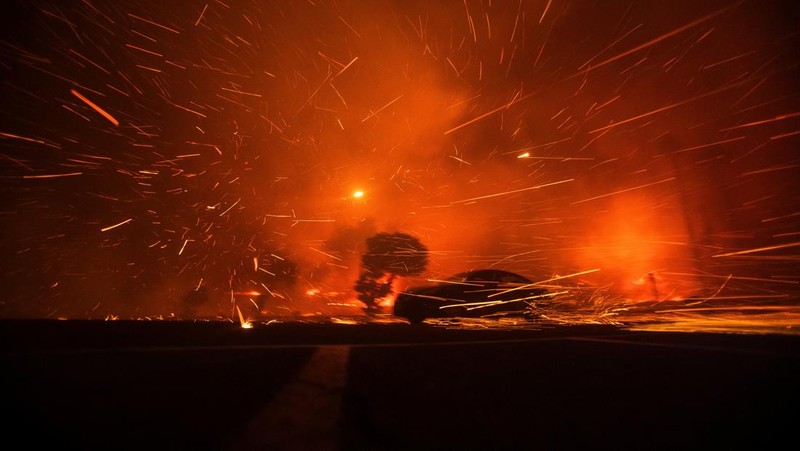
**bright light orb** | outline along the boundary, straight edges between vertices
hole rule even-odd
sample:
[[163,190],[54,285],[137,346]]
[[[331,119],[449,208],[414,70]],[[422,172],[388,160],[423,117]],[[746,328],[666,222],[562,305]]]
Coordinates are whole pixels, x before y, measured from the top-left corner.
[[358,198],[362,198],[364,196],[364,192],[359,190],[358,190],[354,192],[353,191],[352,197],[358,199]]

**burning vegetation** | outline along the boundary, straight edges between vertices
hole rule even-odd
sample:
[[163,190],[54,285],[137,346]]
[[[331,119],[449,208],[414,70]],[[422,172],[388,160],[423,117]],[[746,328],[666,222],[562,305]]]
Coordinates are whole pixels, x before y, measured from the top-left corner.
[[361,259],[361,269],[359,277],[355,285],[355,290],[358,294],[358,299],[365,304],[367,311],[380,311],[378,303],[381,299],[390,298],[393,294],[393,284],[397,276],[412,276],[422,274],[428,266],[428,249],[415,237],[401,233],[380,233],[366,239],[366,250]]

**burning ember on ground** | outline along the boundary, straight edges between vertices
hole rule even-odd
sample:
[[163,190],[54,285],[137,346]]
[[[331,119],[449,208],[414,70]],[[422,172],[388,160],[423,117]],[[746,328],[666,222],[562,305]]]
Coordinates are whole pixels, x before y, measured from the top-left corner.
[[[389,313],[396,292],[476,268],[506,269],[549,284],[560,293],[545,318],[573,323],[615,320],[636,310],[640,325],[679,316],[685,330],[715,328],[751,319],[763,329],[789,330],[798,325],[800,224],[800,117],[798,5],[791,1],[627,2],[583,0],[349,1],[216,1],[200,2],[15,0],[4,6],[2,33],[2,123],[0,127],[3,249],[0,317],[225,319],[243,324],[275,318],[364,316],[356,281],[380,282],[389,291],[374,303],[377,312]],[[407,234],[427,249],[425,270],[367,274],[361,264],[369,238],[381,234]]]

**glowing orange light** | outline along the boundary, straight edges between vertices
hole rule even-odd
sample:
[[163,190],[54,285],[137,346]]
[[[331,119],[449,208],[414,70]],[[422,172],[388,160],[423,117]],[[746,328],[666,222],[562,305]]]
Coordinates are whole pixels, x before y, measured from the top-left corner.
[[333,324],[348,325],[358,325],[359,323],[360,322],[350,319],[345,319],[333,317],[332,316],[331,321]]
[[238,306],[236,306],[236,310],[240,321],[240,324],[241,328],[246,329],[250,329],[254,326],[253,325],[249,320],[245,320],[245,319],[241,311]]
[[356,190],[358,191],[353,192],[352,197],[358,199],[358,198],[362,198],[364,196],[364,192],[360,190]]

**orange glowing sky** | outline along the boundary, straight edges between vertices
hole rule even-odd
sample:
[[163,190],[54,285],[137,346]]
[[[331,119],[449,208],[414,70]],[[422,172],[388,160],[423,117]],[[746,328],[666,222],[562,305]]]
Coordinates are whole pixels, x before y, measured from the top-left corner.
[[[82,317],[168,315],[179,310],[185,293],[204,286],[212,296],[205,314],[230,315],[233,293],[269,290],[276,309],[314,311],[351,298],[364,240],[375,232],[404,232],[419,238],[431,251],[429,270],[413,283],[482,267],[500,267],[538,279],[590,271],[571,282],[588,290],[601,288],[634,300],[714,293],[729,275],[724,293],[757,297],[780,292],[797,301],[796,243],[800,228],[796,151],[800,127],[800,94],[797,87],[798,7],[792,2],[713,1],[679,5],[653,1],[387,1],[73,2],[16,0],[8,7],[2,33],[3,125],[0,134],[4,231],[0,317]],[[308,293],[333,293],[326,300]]]

